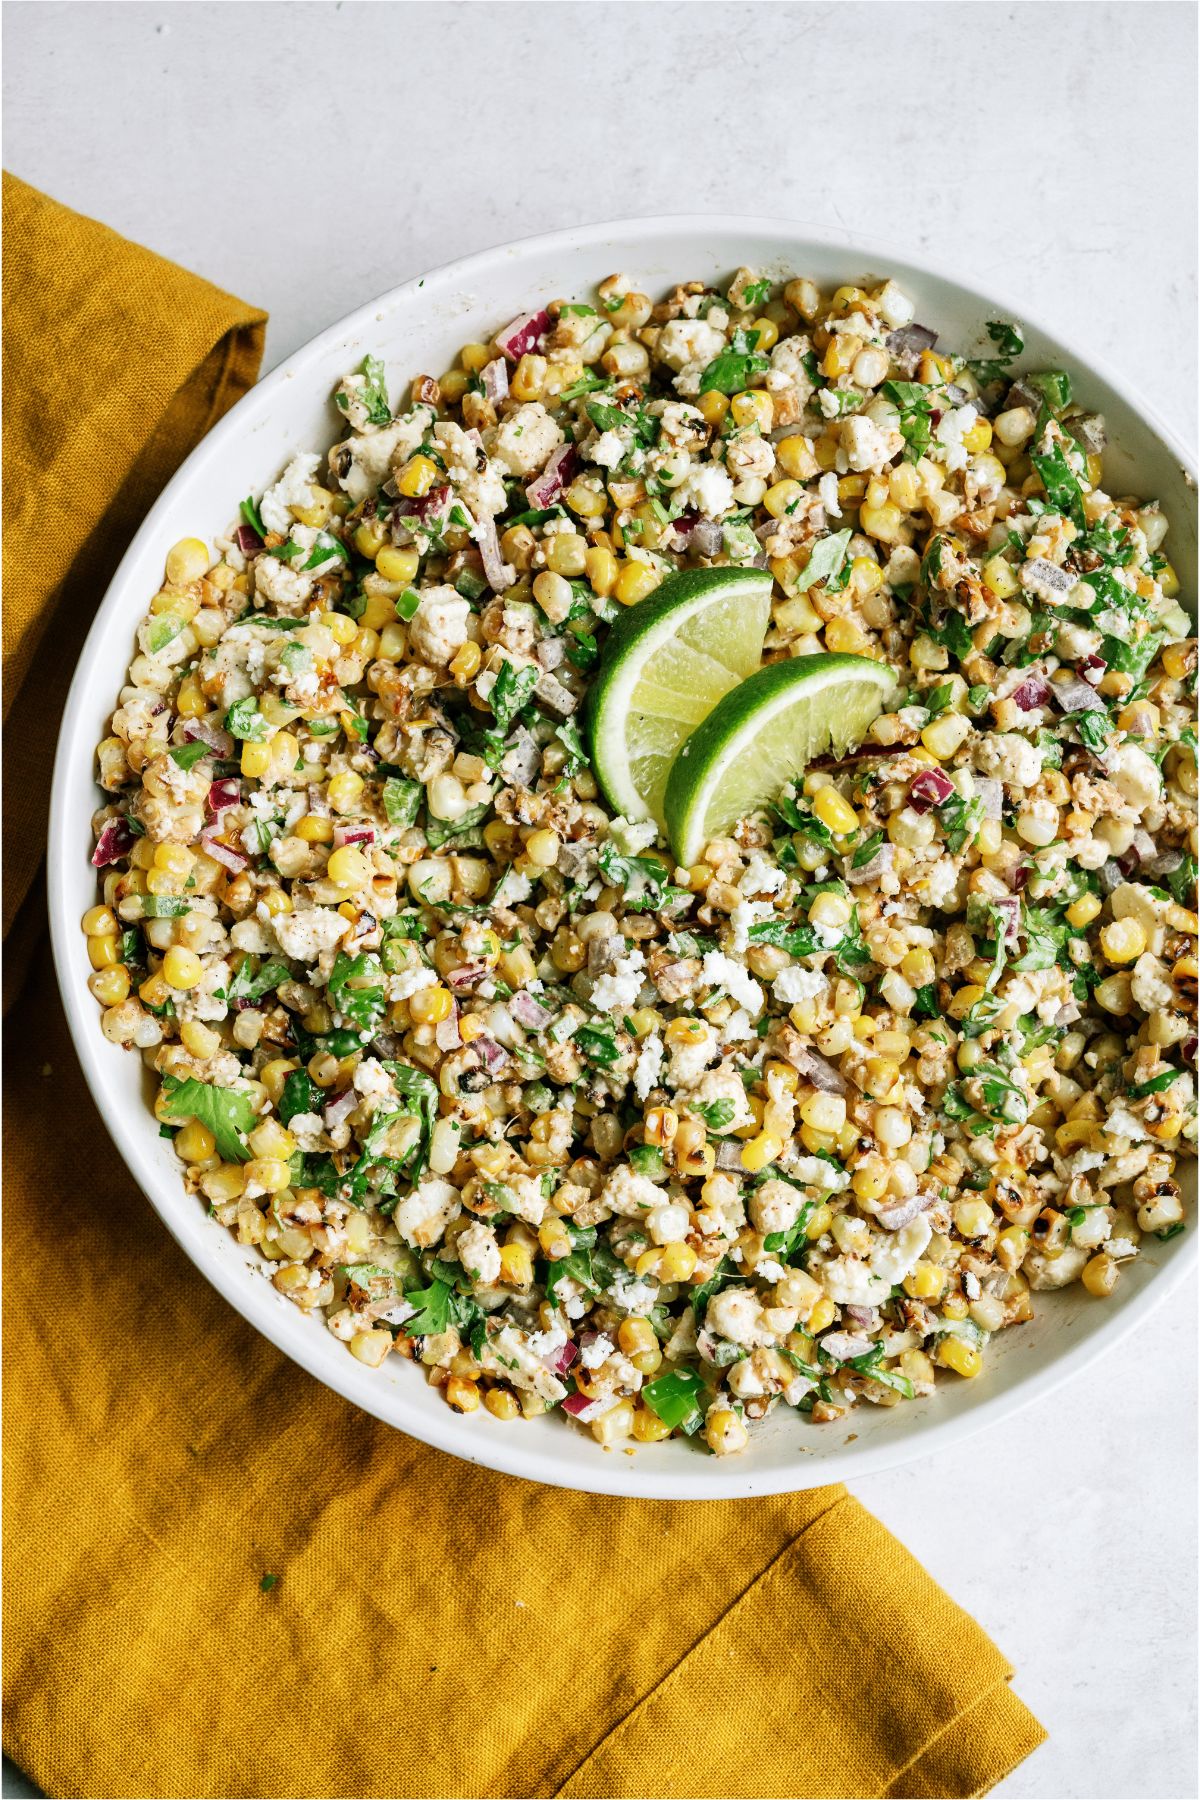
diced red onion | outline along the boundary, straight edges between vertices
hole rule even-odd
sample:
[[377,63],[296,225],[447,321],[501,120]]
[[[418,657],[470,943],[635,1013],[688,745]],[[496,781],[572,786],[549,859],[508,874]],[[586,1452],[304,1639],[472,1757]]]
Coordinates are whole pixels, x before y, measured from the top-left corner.
[[435,1026],[435,1040],[438,1048],[445,1052],[460,1048],[462,1042],[459,1026],[459,1016],[457,1004],[452,998],[451,1010],[448,1016]]
[[212,783],[206,797],[207,808],[214,816],[226,808],[241,803],[241,781],[236,778],[224,778]]
[[1111,893],[1125,881],[1125,874],[1118,862],[1110,858],[1100,868],[1097,873],[1100,887],[1106,895]]
[[508,1051],[491,1037],[482,1034],[471,1041],[477,1051],[484,1067],[489,1075],[496,1075],[510,1063],[511,1059]]
[[573,1416],[578,1417],[587,1411],[594,1403],[591,1398],[581,1393],[575,1393],[567,1396],[562,1403],[562,1410]]
[[1187,1063],[1194,1065],[1196,1060],[1198,1043],[1197,1036],[1191,1035],[1184,1040],[1182,1046],[1182,1056]]
[[235,540],[238,548],[246,557],[252,557],[262,551],[264,547],[264,541],[253,527],[247,524],[242,524],[237,527],[235,534]]
[[1009,696],[1022,711],[1031,711],[1044,706],[1051,701],[1053,690],[1041,674],[1029,674]]
[[922,815],[942,803],[955,791],[953,782],[941,769],[930,769],[922,770],[910,783],[909,800],[914,811]]
[[1077,666],[1077,673],[1093,686],[1098,685],[1108,667],[1104,658],[1094,652],[1088,652],[1079,662]]
[[221,758],[227,758],[233,755],[233,740],[230,733],[197,720],[187,720],[184,725],[184,740],[202,741]]
[[341,847],[348,844],[361,843],[375,843],[375,830],[372,825],[361,823],[350,825],[337,825],[334,829],[334,847]]
[[1180,867],[1183,857],[1182,851],[1177,849],[1168,849],[1143,860],[1143,872],[1157,877],[1170,874]]
[[996,778],[976,776],[975,781],[976,794],[983,806],[983,817],[995,820],[1002,818],[1003,798],[1003,783]]
[[130,853],[136,841],[136,836],[124,816],[106,821],[97,841],[91,860],[93,866],[100,868],[116,862]]
[[550,318],[545,310],[520,315],[498,333],[495,340],[505,356],[515,363],[524,355],[536,351],[542,337],[550,328]]
[[884,873],[892,869],[893,863],[893,847],[891,843],[884,841],[867,862],[857,867],[853,866],[853,857],[845,858],[843,864],[846,879],[853,885],[871,884],[878,883]]
[[1068,715],[1084,711],[1103,709],[1103,703],[1087,680],[1071,677],[1064,681],[1053,683],[1052,696],[1059,708]]
[[1148,862],[1156,857],[1156,846],[1154,841],[1143,828],[1137,827],[1135,831],[1131,849],[1136,852],[1139,866],[1145,867]]
[[479,547],[485,576],[489,586],[498,594],[515,582],[515,569],[504,563],[494,519],[486,515],[477,520],[472,534]]
[[787,1054],[787,1060],[819,1090],[826,1093],[843,1095],[848,1092],[847,1082],[835,1066],[806,1044]]
[[248,858],[222,841],[215,835],[216,825],[201,834],[200,842],[203,849],[208,855],[233,873],[239,873],[247,866]]
[[345,1121],[358,1105],[360,1097],[354,1088],[350,1087],[327,1104],[323,1111],[323,1121],[327,1129],[332,1130]]
[[578,466],[578,457],[574,444],[568,442],[558,447],[551,455],[542,471],[525,489],[526,497],[532,508],[547,508],[556,502],[569,484]]
[[1141,858],[1135,845],[1130,845],[1125,852],[1115,859],[1119,868],[1126,879],[1131,879],[1140,868]]
[[988,904],[998,913],[1004,916],[1005,926],[1005,941],[1013,945],[1019,941],[1019,933],[1021,906],[1020,896],[1014,893],[989,900]]
[[843,1308],[846,1319],[852,1324],[860,1329],[869,1333],[877,1328],[879,1321],[879,1315],[878,1308],[849,1304]]
[[522,988],[516,992],[509,1004],[509,1010],[514,1018],[522,1025],[532,1030],[541,1030],[550,1018],[549,1010],[542,1005],[533,994]]
[[877,1221],[886,1231],[898,1231],[913,1220],[931,1204],[933,1195],[917,1193],[896,1204],[888,1205],[879,1208],[875,1215]]
[[686,545],[690,554],[708,557],[714,556],[721,550],[723,542],[723,531],[719,523],[713,520],[701,518],[690,534]]
[[1029,878],[1029,867],[1023,860],[1013,865],[1008,878],[1010,887],[1014,893],[1019,893],[1024,890]]
[[872,1347],[870,1339],[861,1333],[841,1332],[827,1333],[819,1340],[822,1350],[839,1362],[846,1362],[854,1358],[868,1354]]
[[494,405],[498,405],[509,393],[509,385],[506,366],[502,358],[497,358],[485,365],[481,372],[481,378],[486,398]]
[[469,990],[478,984],[488,972],[488,964],[480,959],[465,963],[447,973],[445,979],[452,991],[459,992]]
[[544,1366],[557,1375],[565,1375],[578,1355],[578,1347],[569,1340],[559,1349],[543,1359]]
[[451,497],[451,488],[447,485],[438,485],[430,489],[424,496],[412,497],[405,497],[404,507],[406,515],[416,517],[424,523],[437,516],[447,508]]

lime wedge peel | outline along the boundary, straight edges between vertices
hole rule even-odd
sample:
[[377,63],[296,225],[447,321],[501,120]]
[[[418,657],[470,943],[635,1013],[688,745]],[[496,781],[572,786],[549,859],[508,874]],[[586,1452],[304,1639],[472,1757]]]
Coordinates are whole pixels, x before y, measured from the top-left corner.
[[697,862],[709,840],[728,831],[738,820],[766,806],[822,752],[842,753],[859,742],[897,684],[889,667],[869,659],[839,654],[821,654],[775,663],[761,669],[730,691],[686,740],[672,766],[665,796],[665,821],[676,863],[688,867]]
[[667,577],[653,594],[623,613],[613,626],[588,700],[586,723],[595,771],[609,806],[629,820],[652,820],[664,827],[664,800],[670,768],[681,746],[724,696],[759,668],[770,612],[773,577],[766,569],[724,568],[686,571]]

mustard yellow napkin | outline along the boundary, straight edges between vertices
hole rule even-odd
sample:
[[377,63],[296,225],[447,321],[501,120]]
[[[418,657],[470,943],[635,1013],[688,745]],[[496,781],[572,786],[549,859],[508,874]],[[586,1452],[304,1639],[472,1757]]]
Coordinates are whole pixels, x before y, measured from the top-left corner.
[[[13,862],[10,825],[4,896],[34,952],[17,955],[8,1025],[5,1241],[5,1749],[53,1795],[126,1796],[713,1796],[966,1796],[985,1792],[1042,1740],[1042,1729],[1008,1689],[1009,1665],[979,1629],[842,1488],[756,1501],[685,1504],[598,1498],[532,1486],[446,1458],[356,1412],[259,1339],[182,1257],[112,1150],[77,1071],[46,952],[35,838]],[[30,741],[8,770],[12,820],[37,818],[19,785],[50,761],[64,676],[126,533],[183,451],[255,376],[263,316],[14,182],[6,188],[8,587],[5,654],[11,714]]]

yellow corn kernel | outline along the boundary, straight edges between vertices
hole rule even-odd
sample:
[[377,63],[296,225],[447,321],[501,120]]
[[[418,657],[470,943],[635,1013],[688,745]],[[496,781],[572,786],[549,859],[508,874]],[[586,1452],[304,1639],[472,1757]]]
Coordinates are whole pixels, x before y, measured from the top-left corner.
[[835,1303],[823,1294],[813,1306],[805,1322],[807,1331],[810,1336],[815,1336],[833,1322],[836,1310]]
[[272,751],[269,743],[246,740],[242,745],[240,764],[242,776],[260,779],[268,772],[272,761]]
[[437,1024],[450,1017],[454,1001],[449,991],[440,985],[423,988],[410,995],[408,1002],[411,1017],[416,1024]]
[[309,814],[301,818],[293,828],[293,834],[308,843],[331,843],[334,836],[334,826],[331,818],[318,815]]
[[391,1332],[385,1329],[370,1329],[356,1333],[349,1343],[350,1354],[368,1367],[378,1368],[392,1349],[394,1342]]
[[687,1280],[694,1271],[698,1260],[696,1251],[685,1242],[672,1242],[662,1250],[659,1265],[659,1276],[665,1282],[670,1282]]
[[634,1355],[657,1347],[658,1339],[653,1327],[648,1319],[640,1317],[627,1317],[621,1324],[617,1332],[619,1346],[628,1355]]
[[89,937],[116,935],[119,929],[117,919],[109,907],[98,905],[91,908],[83,915],[81,923],[84,933]]
[[178,990],[187,990],[196,986],[202,978],[203,966],[199,957],[193,952],[180,946],[172,946],[165,954],[162,965],[162,975],[170,986]]
[[904,514],[894,502],[888,501],[877,507],[864,505],[860,511],[859,522],[863,532],[883,543],[897,543],[904,528]]
[[986,418],[981,417],[962,437],[963,446],[973,455],[979,454],[989,449],[992,441],[992,425]]
[[209,710],[208,701],[199,685],[192,676],[188,676],[181,683],[175,700],[176,710],[181,718],[197,718],[202,716]]
[[626,606],[635,605],[655,589],[659,583],[659,577],[655,569],[646,564],[638,562],[626,562],[619,571],[614,588],[614,596],[619,603]]
[[195,853],[183,845],[165,843],[156,845],[154,852],[154,867],[182,879],[187,877],[196,862]]
[[757,425],[764,434],[770,431],[773,421],[773,405],[770,394],[763,390],[746,390],[733,396],[730,401],[730,414],[739,426],[750,426]]
[[376,529],[373,524],[363,523],[358,526],[354,533],[354,544],[359,553],[368,559],[374,561],[386,540]]
[[744,1449],[748,1441],[749,1433],[744,1423],[735,1411],[725,1406],[712,1407],[705,1418],[704,1435],[709,1448],[718,1456],[735,1454]]
[[375,560],[377,573],[388,582],[411,583],[417,574],[419,566],[419,554],[414,548],[385,545],[377,554]]
[[1173,565],[1168,561],[1159,573],[1159,583],[1162,594],[1168,598],[1176,598],[1180,591],[1180,579]]
[[506,1244],[501,1249],[500,1255],[501,1265],[501,1281],[508,1285],[524,1288],[531,1286],[533,1281],[533,1266],[530,1251],[524,1244]]
[[521,1409],[516,1397],[508,1388],[491,1387],[484,1393],[484,1406],[494,1417],[506,1421],[511,1421],[519,1415]]
[[887,1191],[889,1179],[887,1167],[882,1158],[872,1156],[863,1160],[855,1169],[852,1178],[852,1188],[858,1198],[870,1201],[880,1199]]
[[407,462],[395,478],[398,491],[406,497],[421,497],[427,494],[438,478],[439,472],[436,464],[429,458],[418,453]]
[[838,1133],[846,1120],[846,1101],[839,1095],[816,1092],[800,1103],[800,1116],[804,1124],[821,1133]]
[[555,832],[549,829],[540,829],[533,831],[525,842],[525,854],[539,869],[552,868],[559,858],[560,842]]
[[618,577],[618,563],[611,550],[603,546],[593,546],[587,550],[585,560],[585,572],[589,583],[597,595],[607,598],[613,591]]
[[861,601],[879,589],[883,582],[883,573],[879,564],[870,557],[861,556],[855,558],[851,565],[850,589],[856,601]]
[[906,954],[900,965],[900,971],[905,980],[915,987],[926,986],[934,980],[936,972],[935,959],[930,951],[923,949],[914,949]]
[[338,813],[347,813],[353,811],[360,799],[364,788],[364,780],[355,771],[342,771],[331,777],[327,789],[327,796],[330,804]]
[[782,439],[776,447],[776,460],[788,476],[800,481],[809,480],[817,474],[819,466],[809,440],[802,435],[798,434]]
[[970,730],[969,722],[960,714],[948,711],[940,715],[924,728],[921,734],[921,743],[938,758],[944,760],[953,755],[968,735]]
[[985,819],[977,826],[976,837],[976,845],[982,857],[995,856],[999,851],[1004,838],[1001,821],[993,819]]
[[992,557],[983,565],[982,576],[984,584],[999,599],[1009,599],[1019,591],[1019,583],[1010,564],[1001,556],[997,555]]
[[643,1405],[638,1407],[634,1415],[632,1433],[635,1440],[642,1443],[652,1443],[662,1441],[670,1436],[674,1428],[663,1420],[648,1407]]
[[128,969],[122,963],[116,963],[98,970],[89,977],[88,986],[93,995],[102,1006],[108,1007],[117,1006],[128,997],[131,983]]
[[1112,920],[1100,930],[1100,945],[1109,962],[1117,964],[1134,962],[1145,952],[1147,945],[1145,930],[1138,920],[1128,917]]
[[264,1191],[270,1193],[281,1192],[288,1186],[290,1178],[289,1162],[273,1157],[252,1158],[244,1166],[247,1183],[255,1184]]
[[461,1039],[464,1043],[468,1043],[485,1034],[486,1028],[483,1022],[472,1015],[468,1015],[460,1020],[459,1026]]
[[784,1141],[782,1137],[762,1130],[742,1146],[741,1157],[742,1168],[751,1173],[758,1173],[776,1160],[783,1153]]
[[980,1351],[957,1336],[946,1336],[938,1345],[935,1354],[936,1361],[942,1366],[949,1368],[966,1378],[974,1378],[981,1372],[982,1358]]
[[198,1020],[184,1020],[179,1027],[181,1041],[190,1054],[201,1060],[207,1060],[216,1054],[221,1046],[220,1034]]
[[576,480],[567,491],[564,497],[568,507],[579,516],[583,518],[599,518],[606,512],[608,505],[607,495],[593,486],[586,480]]
[[834,835],[843,836],[858,829],[859,822],[854,810],[835,788],[831,785],[820,789],[813,800],[813,813]]
[[644,1125],[644,1134],[645,1142],[653,1146],[665,1147],[674,1141],[678,1127],[678,1115],[673,1109],[665,1107],[652,1107],[645,1116]]
[[1090,1259],[1084,1268],[1081,1280],[1087,1292],[1095,1298],[1105,1298],[1113,1292],[1119,1278],[1119,1266],[1113,1258],[1102,1253]]
[[720,425],[728,412],[730,404],[728,397],[714,390],[699,395],[696,405],[709,427]]
[[195,537],[180,539],[167,554],[165,566],[167,580],[177,586],[184,586],[206,575],[211,560],[208,549],[203,541]]
[[468,373],[479,373],[495,356],[495,352],[487,344],[472,342],[464,346],[459,355],[459,362]]
[[352,891],[364,885],[370,878],[373,872],[372,865],[361,851],[350,845],[343,845],[331,853],[327,867],[328,878],[341,888]]
[[216,1153],[215,1137],[211,1131],[199,1121],[191,1119],[175,1134],[174,1147],[177,1155],[186,1163],[198,1163],[210,1160]]
[[769,487],[764,495],[762,504],[771,516],[778,519],[785,517],[793,510],[805,492],[801,483],[793,479],[785,479]]
[[1082,896],[1066,909],[1066,918],[1069,924],[1077,929],[1085,927],[1095,920],[1102,910],[1102,902],[1098,896],[1089,893]]

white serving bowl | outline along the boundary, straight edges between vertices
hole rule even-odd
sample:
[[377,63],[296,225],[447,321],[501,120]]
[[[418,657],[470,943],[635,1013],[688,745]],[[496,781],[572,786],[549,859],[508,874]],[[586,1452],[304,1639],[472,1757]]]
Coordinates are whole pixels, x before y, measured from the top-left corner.
[[370,351],[386,359],[392,393],[401,393],[416,374],[450,367],[464,341],[487,338],[509,319],[555,297],[582,297],[611,272],[628,271],[655,297],[678,280],[727,277],[743,262],[779,278],[803,273],[825,286],[893,275],[916,302],[916,315],[954,347],[987,347],[983,326],[991,317],[1018,318],[1026,329],[1025,367],[1066,366],[1082,404],[1105,413],[1110,440],[1105,473],[1111,491],[1159,497],[1172,522],[1168,548],[1188,594],[1195,592],[1194,486],[1185,451],[1120,378],[1074,352],[1034,322],[1019,301],[984,294],[899,252],[777,220],[675,216],[585,227],[498,247],[408,281],[324,332],[276,368],[221,421],[178,470],[135,537],[97,614],[69,694],[54,770],[49,843],[49,904],[58,977],[75,1046],[101,1115],[133,1175],[181,1247],[231,1304],[295,1362],[363,1409],[444,1451],[509,1473],[564,1487],[656,1498],[697,1499],[776,1493],[858,1476],[944,1446],[1055,1386],[1129,1333],[1196,1265],[1196,1227],[1167,1244],[1150,1238],[1110,1299],[1098,1304],[1079,1286],[1038,1298],[1036,1320],[996,1338],[979,1381],[945,1380],[936,1396],[887,1410],[860,1404],[844,1422],[817,1427],[785,1407],[754,1431],[747,1453],[721,1461],[682,1441],[612,1452],[556,1417],[505,1425],[484,1412],[458,1416],[414,1368],[396,1358],[380,1372],[359,1365],[326,1329],[276,1293],[256,1252],[243,1249],[182,1187],[178,1163],[151,1113],[141,1060],[101,1036],[79,917],[96,898],[89,820],[99,800],[93,761],[130,661],[136,627],[161,580],[165,552],[181,536],[220,534],[245,494],[263,490],[298,450],[327,448],[341,424],[329,397],[339,377]]

